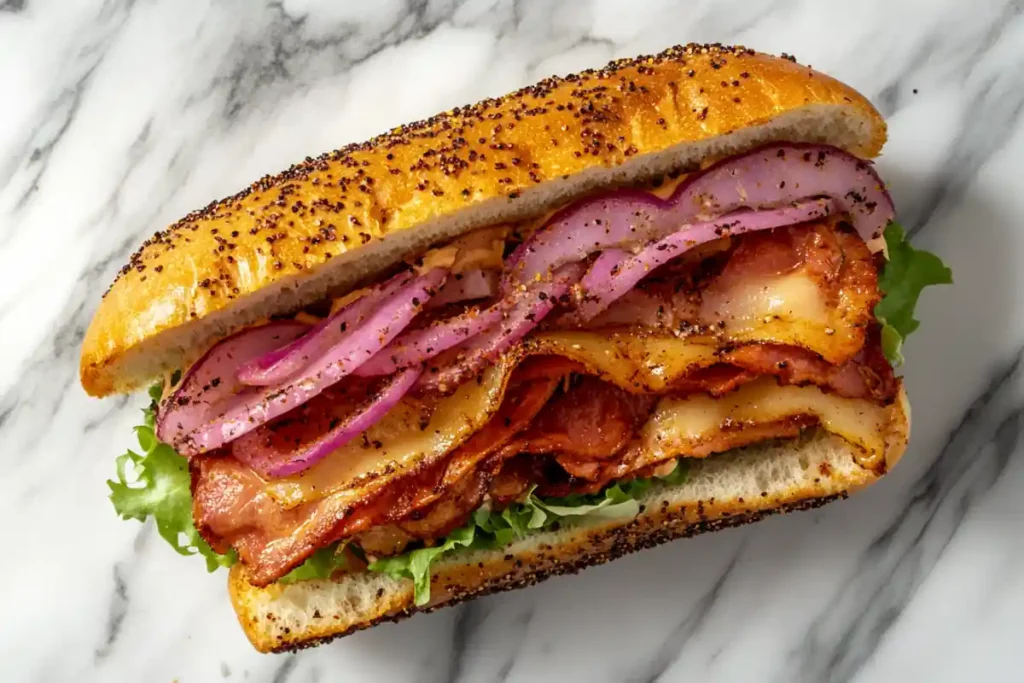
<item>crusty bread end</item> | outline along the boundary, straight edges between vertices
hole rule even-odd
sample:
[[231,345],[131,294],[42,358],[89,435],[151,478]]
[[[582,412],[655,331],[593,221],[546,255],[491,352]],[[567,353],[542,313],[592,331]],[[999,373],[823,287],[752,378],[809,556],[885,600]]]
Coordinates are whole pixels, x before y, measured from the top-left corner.
[[702,459],[691,459],[688,480],[679,486],[654,486],[641,501],[642,512],[635,520],[606,522],[539,533],[499,550],[457,554],[434,565],[430,604],[418,609],[413,603],[413,583],[372,572],[353,573],[334,580],[316,580],[258,588],[247,582],[244,568],[238,565],[230,572],[229,591],[240,622],[252,644],[262,652],[306,648],[387,621],[398,621],[418,612],[429,611],[481,595],[528,586],[560,574],[572,573],[666,541],[756,521],[770,514],[819,506],[874,482],[894,465],[905,449],[909,433],[909,415],[905,395],[901,394],[887,439],[888,447],[884,466],[875,472],[858,465],[856,449],[844,440],[817,428],[798,440],[769,442]]

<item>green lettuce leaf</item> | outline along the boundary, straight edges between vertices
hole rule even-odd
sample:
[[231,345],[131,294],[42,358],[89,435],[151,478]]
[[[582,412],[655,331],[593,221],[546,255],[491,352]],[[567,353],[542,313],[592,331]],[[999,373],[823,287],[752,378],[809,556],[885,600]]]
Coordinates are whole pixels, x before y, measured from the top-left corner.
[[420,606],[429,602],[430,588],[430,566],[435,559],[453,550],[472,546],[476,538],[477,526],[472,520],[469,524],[452,532],[439,544],[390,557],[379,559],[369,565],[369,570],[385,573],[395,578],[408,578],[413,580],[414,586],[415,605]]
[[329,578],[334,572],[347,566],[342,544],[336,543],[316,551],[302,564],[278,580],[279,582],[287,584],[309,579]]
[[922,291],[926,286],[953,283],[951,271],[936,254],[914,248],[907,240],[903,229],[897,222],[891,222],[884,233],[888,254],[888,261],[879,280],[879,285],[885,297],[874,308],[875,315],[882,326],[882,344],[885,355],[895,366],[904,362],[901,350],[904,339],[921,324],[913,317],[914,309]]
[[154,431],[155,408],[162,392],[162,385],[155,385],[149,392],[153,402],[144,412],[144,424],[134,428],[142,454],[130,450],[116,459],[116,480],[106,481],[111,491],[110,499],[118,515],[124,519],[144,521],[150,517],[154,519],[158,532],[180,555],[199,554],[205,558],[208,571],[214,571],[219,567],[232,565],[236,560],[234,552],[224,555],[216,553],[199,534],[193,523],[190,478],[187,461],[170,446],[158,440]]
[[430,569],[433,562],[441,557],[469,549],[502,548],[513,541],[561,524],[597,519],[628,519],[638,516],[640,509],[638,500],[655,484],[677,485],[686,481],[689,467],[680,459],[674,470],[666,476],[647,479],[636,479],[609,487],[596,494],[571,496],[544,500],[534,495],[535,487],[531,488],[523,500],[512,504],[499,512],[484,506],[477,510],[466,525],[452,532],[436,545],[377,560],[368,566],[369,570],[386,573],[395,578],[409,578],[414,583],[414,601],[417,606],[425,605],[430,600]]
[[578,517],[613,519],[618,518],[631,518],[639,515],[639,504],[636,499],[625,493],[622,488],[616,486],[606,490],[604,498],[594,503],[581,503],[577,505],[558,504],[563,501],[545,502],[535,497],[531,488],[525,501],[521,505],[531,507],[535,510],[534,518],[539,517],[539,522],[530,524],[530,529],[540,529],[550,526],[549,521]]
[[687,481],[689,474],[689,465],[687,461],[679,459],[674,470],[666,475],[658,478],[667,485],[673,486],[682,484]]

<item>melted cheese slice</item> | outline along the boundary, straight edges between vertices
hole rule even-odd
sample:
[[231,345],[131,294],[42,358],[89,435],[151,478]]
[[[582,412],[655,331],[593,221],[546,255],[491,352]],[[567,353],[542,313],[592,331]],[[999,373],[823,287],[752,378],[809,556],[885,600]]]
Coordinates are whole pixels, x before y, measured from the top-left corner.
[[719,398],[696,394],[681,398],[666,397],[660,401],[654,413],[641,430],[640,437],[643,461],[653,463],[694,452],[695,447],[725,430],[734,430],[801,416],[814,416],[826,431],[845,439],[863,452],[862,465],[868,466],[881,461],[886,451],[886,438],[894,418],[893,407],[884,407],[863,399],[848,399],[825,393],[815,386],[779,386],[773,378],[764,377]]
[[[557,354],[579,362],[597,375],[630,391],[660,392],[688,371],[717,362],[716,347],[704,341],[637,334],[606,334],[582,331],[542,333],[530,338],[519,357],[507,356],[477,380],[462,385],[453,395],[429,404],[411,397],[404,399],[362,438],[350,442],[302,474],[265,482],[267,493],[286,509],[328,496],[355,501],[428,464],[438,462],[486,424],[503,401],[509,376],[524,354]],[[824,429],[843,438],[863,450],[862,465],[869,467],[883,459],[895,409],[859,399],[846,399],[822,392],[818,387],[778,386],[774,379],[766,376],[717,399],[700,393],[682,398],[664,397],[640,432],[641,460],[651,464],[694,452],[694,446],[726,430],[759,425],[798,416],[814,416]]]
[[555,331],[533,335],[526,343],[527,353],[559,355],[581,363],[597,376],[630,391],[652,393],[661,393],[676,380],[696,369],[714,364],[717,359],[717,343],[709,338],[678,338],[673,336],[638,333],[602,333],[583,331]]
[[863,329],[853,326],[844,317],[839,307],[827,305],[820,287],[804,272],[799,271],[785,275],[746,279],[726,289],[705,291],[701,315],[704,324],[719,328],[721,336],[726,340],[738,343],[774,343],[798,346],[814,351],[832,363],[842,362],[853,356],[863,343]]
[[406,397],[378,423],[365,432],[365,437],[349,442],[306,471],[286,478],[265,481],[267,494],[286,509],[328,496],[343,495],[354,500],[386,485],[388,481],[412,472],[449,454],[485,424],[501,404],[509,376],[522,357],[533,354],[560,355],[580,362],[595,374],[628,390],[658,392],[696,366],[704,366],[715,362],[715,347],[669,336],[660,337],[637,334],[606,334],[590,332],[559,332],[534,336],[524,347],[522,354],[507,356],[483,375],[481,381],[469,381],[452,394],[429,405],[413,397]]
[[701,292],[700,322],[733,343],[766,342],[799,346],[816,352],[834,365],[849,360],[863,346],[866,328],[873,320],[872,310],[879,297],[876,267],[870,252],[858,236],[825,224],[779,233],[762,232],[750,236],[739,246],[722,271]]
[[405,398],[364,434],[363,438],[350,441],[304,472],[285,478],[266,481],[266,492],[286,509],[339,492],[346,492],[354,498],[378,490],[390,480],[410,473],[448,454],[486,424],[503,400],[507,381],[517,361],[513,358],[506,358],[485,372],[479,381],[471,381],[460,386],[456,392],[431,404],[412,397]]
[[723,291],[705,293],[703,316],[710,320],[722,320],[725,324],[725,334],[730,337],[742,339],[774,327],[782,328],[783,334],[792,338],[799,336],[799,331],[788,329],[795,325],[821,327],[828,325],[830,321],[829,310],[822,299],[821,291],[815,282],[800,272],[785,275],[745,280]]

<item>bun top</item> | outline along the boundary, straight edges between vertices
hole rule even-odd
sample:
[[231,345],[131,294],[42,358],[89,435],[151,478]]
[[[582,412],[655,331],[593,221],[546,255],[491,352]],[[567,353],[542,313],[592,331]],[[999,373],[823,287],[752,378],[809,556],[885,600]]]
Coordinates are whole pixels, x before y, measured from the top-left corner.
[[103,299],[85,336],[79,370],[86,392],[98,396],[137,389],[166,370],[180,367],[212,341],[268,315],[285,313],[372,276],[409,253],[482,226],[528,218],[600,187],[646,180],[669,171],[694,169],[705,157],[737,153],[771,140],[826,142],[865,158],[876,156],[885,140],[885,124],[876,110],[856,91],[789,58],[777,58],[740,47],[690,45],[673,47],[657,55],[616,61],[601,69],[543,81],[500,98],[461,107],[294,165],[276,176],[265,176],[234,196],[209,204],[148,239],[124,266]]

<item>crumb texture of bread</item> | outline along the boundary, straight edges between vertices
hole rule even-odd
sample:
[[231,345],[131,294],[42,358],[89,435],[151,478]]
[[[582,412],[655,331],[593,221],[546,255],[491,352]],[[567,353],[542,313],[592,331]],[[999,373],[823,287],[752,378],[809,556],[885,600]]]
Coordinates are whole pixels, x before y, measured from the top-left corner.
[[236,195],[208,205],[151,237],[124,267],[102,300],[84,339],[79,378],[89,395],[101,396],[138,389],[165,371],[181,367],[212,342],[259,319],[296,310],[329,294],[340,294],[410,254],[480,227],[531,218],[597,189],[648,180],[672,171],[696,169],[704,158],[735,154],[772,141],[829,143],[864,158],[876,156],[885,140],[885,122],[866,99],[848,86],[795,62],[739,48],[690,44],[652,56],[614,62],[602,69],[544,81],[511,94],[454,110],[296,165],[278,175],[264,177]]
[[[413,603],[413,583],[372,572],[351,573],[335,580],[313,580],[285,586],[254,587],[246,581],[244,568],[237,566],[230,573],[229,590],[238,618],[249,639],[260,652],[305,648],[386,621],[393,621],[485,594],[528,586],[555,575],[570,573],[678,538],[755,521],[769,514],[820,505],[874,482],[883,472],[872,472],[857,464],[855,451],[846,441],[818,429],[795,441],[770,442],[691,462],[687,481],[677,486],[656,485],[640,501],[643,510],[636,519],[570,527],[538,533],[500,550],[456,554],[440,561],[432,568],[432,603],[419,609]],[[893,463],[905,447],[909,426],[904,412],[898,411],[889,442]]]

